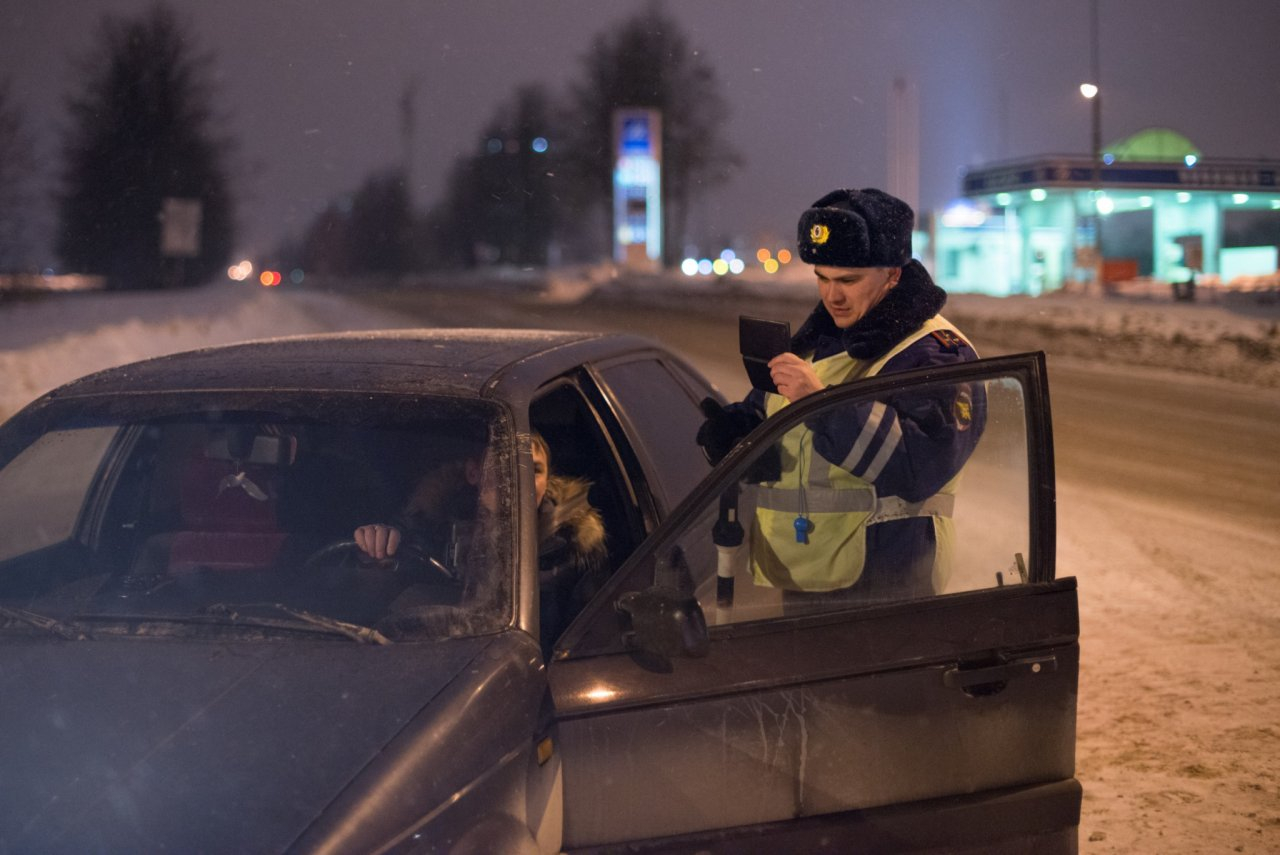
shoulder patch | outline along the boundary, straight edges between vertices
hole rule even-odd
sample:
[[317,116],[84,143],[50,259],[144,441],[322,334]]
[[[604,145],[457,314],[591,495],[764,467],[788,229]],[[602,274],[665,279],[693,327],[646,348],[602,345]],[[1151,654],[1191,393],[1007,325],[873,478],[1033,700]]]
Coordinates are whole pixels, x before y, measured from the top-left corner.
[[967,383],[958,390],[953,406],[953,416],[957,430],[961,432],[968,430],[972,424],[973,416],[973,399]]
[[932,331],[931,334],[937,341],[940,347],[944,352],[953,353],[958,353],[961,347],[967,347],[968,343],[961,337],[953,331],[948,329]]

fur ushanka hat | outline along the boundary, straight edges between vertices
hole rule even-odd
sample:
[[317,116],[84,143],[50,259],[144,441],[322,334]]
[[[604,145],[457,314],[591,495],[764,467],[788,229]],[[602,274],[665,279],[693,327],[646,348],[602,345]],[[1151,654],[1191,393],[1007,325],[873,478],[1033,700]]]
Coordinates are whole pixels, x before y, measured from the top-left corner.
[[816,265],[855,268],[880,267],[901,267],[911,261],[911,240],[914,217],[912,209],[902,200],[876,189],[839,189],[825,195],[802,213],[798,227],[799,255],[804,262]]

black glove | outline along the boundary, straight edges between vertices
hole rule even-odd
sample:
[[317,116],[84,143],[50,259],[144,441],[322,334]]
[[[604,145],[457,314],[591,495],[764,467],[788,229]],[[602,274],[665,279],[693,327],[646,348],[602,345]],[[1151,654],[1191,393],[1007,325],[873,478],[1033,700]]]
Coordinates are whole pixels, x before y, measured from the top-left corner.
[[750,413],[735,409],[727,409],[712,398],[708,397],[702,400],[700,406],[706,419],[698,431],[695,441],[702,447],[709,461],[714,465],[724,458],[739,440],[751,432],[760,422],[759,418]]
[[747,483],[753,483],[772,482],[780,480],[782,476],[782,465],[779,445],[775,443],[763,450],[743,475],[742,480]]

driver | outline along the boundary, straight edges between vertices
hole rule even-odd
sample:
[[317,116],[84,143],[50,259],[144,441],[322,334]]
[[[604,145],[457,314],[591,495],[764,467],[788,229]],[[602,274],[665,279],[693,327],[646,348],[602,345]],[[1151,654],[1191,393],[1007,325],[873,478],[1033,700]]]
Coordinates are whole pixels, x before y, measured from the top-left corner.
[[394,556],[404,541],[429,556],[444,559],[449,567],[456,566],[456,555],[451,555],[451,544],[458,543],[460,530],[468,526],[475,517],[482,471],[482,460],[478,457],[468,457],[462,460],[448,462],[420,479],[398,519],[393,523],[377,523],[361,525],[355,530],[354,538],[361,551],[373,559],[384,560]]
[[[603,583],[609,570],[604,526],[599,511],[588,502],[589,481],[551,473],[551,452],[544,438],[536,432],[531,436],[538,528],[538,556],[540,600],[540,635],[544,656],[549,656],[553,643]],[[419,481],[400,520],[394,524],[376,523],[357,527],[354,541],[365,554],[377,560],[393,557],[404,542],[418,546],[428,555],[441,555],[453,566],[446,544],[458,542],[457,531],[473,518],[481,497],[482,460],[470,458],[440,467]]]

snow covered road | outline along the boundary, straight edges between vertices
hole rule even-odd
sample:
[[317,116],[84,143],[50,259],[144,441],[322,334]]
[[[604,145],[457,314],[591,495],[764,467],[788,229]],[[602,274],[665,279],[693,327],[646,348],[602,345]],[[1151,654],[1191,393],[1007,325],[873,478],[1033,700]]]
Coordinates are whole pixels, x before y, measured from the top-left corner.
[[[1086,789],[1079,844],[1084,853],[1280,851],[1280,525],[1280,443],[1280,342],[1274,310],[1073,300],[996,300],[958,295],[947,309],[986,353],[1039,349],[1049,352],[1059,476],[1059,573],[1079,578],[1082,628],[1077,774]],[[439,294],[385,293],[355,301],[337,295],[221,285],[181,294],[76,295],[0,306],[0,417],[6,417],[41,392],[88,371],[151,355],[238,339],[314,331],[416,325],[493,325],[623,329],[657,337],[684,353],[734,398],[743,391],[736,351],[736,314],[745,307],[716,299],[690,303],[592,299],[578,304]],[[795,322],[804,315],[804,301],[791,299],[764,306]]]

